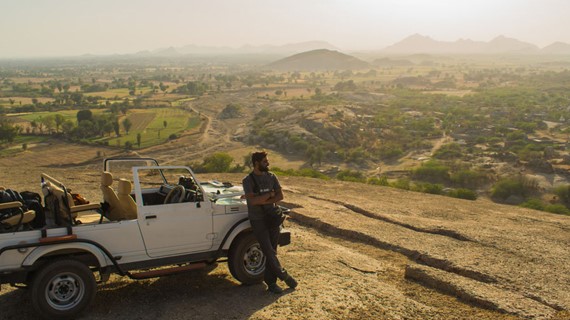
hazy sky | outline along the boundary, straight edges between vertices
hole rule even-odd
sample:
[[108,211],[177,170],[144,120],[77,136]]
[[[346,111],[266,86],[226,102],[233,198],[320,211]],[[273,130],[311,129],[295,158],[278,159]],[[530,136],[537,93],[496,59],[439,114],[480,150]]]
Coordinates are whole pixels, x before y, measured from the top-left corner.
[[544,47],[556,41],[570,43],[570,0],[280,0],[36,0],[0,0],[0,58],[79,55],[88,53],[95,54],[131,53],[171,46],[177,47],[188,45],[239,47],[246,44],[257,45],[269,44],[278,45],[315,40],[326,41],[345,51],[381,49],[415,33],[429,36],[436,40],[449,41],[466,38],[478,41],[488,41],[501,34]]

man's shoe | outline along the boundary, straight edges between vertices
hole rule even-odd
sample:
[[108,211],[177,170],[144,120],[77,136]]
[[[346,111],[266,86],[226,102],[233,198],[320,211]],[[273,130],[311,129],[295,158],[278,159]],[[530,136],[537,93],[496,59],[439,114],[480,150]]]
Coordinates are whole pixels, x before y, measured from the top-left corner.
[[298,284],[297,282],[292,276],[288,275],[288,276],[284,281],[287,285],[289,288],[294,289],[296,288]]
[[282,293],[283,291],[283,290],[280,286],[275,283],[271,283],[273,284],[268,285],[268,289],[267,290],[273,293],[278,294]]

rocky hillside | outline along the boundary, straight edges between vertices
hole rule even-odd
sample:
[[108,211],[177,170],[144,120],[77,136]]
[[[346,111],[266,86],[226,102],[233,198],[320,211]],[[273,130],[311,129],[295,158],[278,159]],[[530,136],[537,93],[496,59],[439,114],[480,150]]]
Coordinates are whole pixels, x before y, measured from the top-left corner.
[[[292,208],[291,220],[286,224],[293,232],[293,244],[281,250],[281,256],[289,271],[300,279],[299,289],[277,296],[265,293],[263,285],[243,287],[232,280],[224,263],[208,274],[182,275],[139,283],[117,277],[100,287],[95,303],[85,319],[109,319],[118,317],[153,318],[185,318],[189,313],[198,318],[210,317],[223,318],[356,319],[567,319],[570,315],[570,257],[567,250],[570,245],[570,217],[494,204],[486,200],[468,201],[355,183],[292,177],[281,177],[285,192],[284,204]],[[45,168],[11,168],[3,183],[19,190],[38,190],[39,173],[43,171],[58,178],[94,202],[100,201],[98,166],[75,166],[67,169]],[[26,291],[4,287],[0,294],[3,319],[33,319],[34,315],[18,306],[27,304]],[[209,174],[199,178],[239,182],[244,174]]]

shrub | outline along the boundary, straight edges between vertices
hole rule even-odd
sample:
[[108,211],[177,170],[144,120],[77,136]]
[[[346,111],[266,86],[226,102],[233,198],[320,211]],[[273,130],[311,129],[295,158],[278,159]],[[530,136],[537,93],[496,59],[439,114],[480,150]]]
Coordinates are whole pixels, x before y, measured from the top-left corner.
[[475,171],[469,170],[461,170],[451,175],[450,179],[454,185],[459,187],[464,188],[474,189],[483,184],[487,181],[486,177],[483,173]]
[[561,204],[548,204],[544,209],[545,211],[553,213],[560,214],[570,215],[570,210],[565,206]]
[[507,177],[500,180],[492,187],[491,196],[494,199],[503,201],[512,196],[519,196],[525,198],[534,192],[538,189],[538,184],[536,180],[527,178],[523,176],[518,176],[514,177]]
[[205,158],[201,167],[207,172],[229,172],[231,164],[233,162],[233,158],[228,154],[223,152],[218,152],[220,153],[215,153]]
[[372,177],[367,180],[367,183],[372,185],[389,186],[389,184],[388,180],[386,176],[381,176],[379,177]]
[[554,192],[559,198],[563,203],[567,205],[570,204],[570,185],[562,185],[560,186],[559,186],[554,189]]
[[545,210],[545,205],[540,199],[534,198],[532,198],[519,205],[522,207],[538,210]]
[[412,177],[415,179],[431,182],[445,182],[449,180],[449,167],[443,165],[437,161],[431,160],[425,163],[424,163],[418,168],[417,168],[412,171]]
[[410,180],[405,178],[401,178],[403,179],[398,179],[392,183],[391,184],[392,187],[405,190],[410,190],[411,188],[410,184]]
[[337,180],[356,182],[364,183],[366,182],[366,178],[362,173],[358,171],[346,170],[341,170],[336,176]]
[[447,195],[451,197],[456,198],[470,200],[475,200],[479,197],[478,196],[476,192],[469,189],[459,188],[460,189],[455,189],[448,192]]
[[417,186],[420,192],[432,194],[443,194],[443,186],[440,184],[423,183]]

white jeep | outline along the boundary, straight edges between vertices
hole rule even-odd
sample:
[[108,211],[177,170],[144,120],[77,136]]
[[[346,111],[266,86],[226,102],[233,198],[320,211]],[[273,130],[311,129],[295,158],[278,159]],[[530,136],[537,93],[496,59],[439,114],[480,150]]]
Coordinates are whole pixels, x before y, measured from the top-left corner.
[[[42,173],[42,189],[46,210],[46,227],[39,229],[30,228],[25,225],[30,219],[18,219],[20,224],[12,231],[0,233],[0,290],[3,283],[30,289],[32,305],[40,315],[49,318],[70,318],[83,311],[93,300],[99,282],[106,282],[113,273],[135,279],[145,279],[197,269],[216,264],[219,259],[227,257],[230,272],[241,283],[248,284],[261,282],[266,261],[252,232],[241,187],[215,182],[198,183],[191,169],[183,166],[159,166],[156,160],[148,158],[111,158],[105,160],[101,188],[105,202],[101,205],[76,203],[64,184]],[[290,233],[281,229],[280,245],[290,244]],[[112,185],[116,180],[119,186],[117,191]]]

